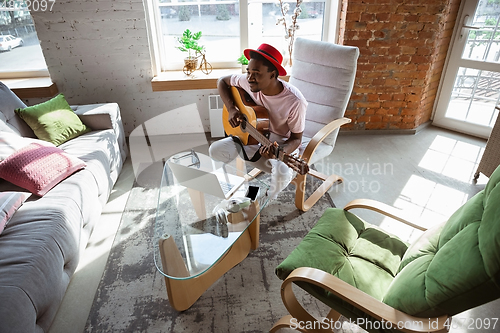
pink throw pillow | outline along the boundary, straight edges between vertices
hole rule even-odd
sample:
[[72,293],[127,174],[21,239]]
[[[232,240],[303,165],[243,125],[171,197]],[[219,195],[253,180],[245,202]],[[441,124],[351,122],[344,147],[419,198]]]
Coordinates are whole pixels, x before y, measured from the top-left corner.
[[43,196],[51,189],[60,182],[78,170],[83,169],[87,164],[78,158],[65,153],[64,151],[56,147],[45,146],[38,143],[33,143],[15,152],[0,163],[0,177],[39,196]]

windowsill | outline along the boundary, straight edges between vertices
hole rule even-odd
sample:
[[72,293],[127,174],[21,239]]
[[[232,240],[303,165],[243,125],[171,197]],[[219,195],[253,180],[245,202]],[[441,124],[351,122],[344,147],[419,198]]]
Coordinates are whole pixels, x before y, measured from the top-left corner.
[[58,93],[58,89],[56,84],[48,77],[37,77],[33,78],[28,78],[6,79],[0,79],[0,80],[20,98],[35,98],[52,97]]
[[189,76],[180,71],[172,71],[162,72],[157,76],[151,80],[153,91],[168,91],[183,90],[206,89],[217,89],[217,81],[219,77],[231,74],[241,73],[241,69],[239,70],[234,68],[232,69],[214,69],[208,76],[199,70],[195,71]]
[[[151,82],[153,91],[170,91],[185,90],[208,89],[217,89],[217,80],[223,76],[233,74],[241,74],[241,68],[233,68],[229,69],[214,69],[208,76],[199,70],[195,71],[189,76],[180,71],[169,71],[160,73],[159,75],[153,78]],[[288,81],[289,76],[285,76],[281,79]]]

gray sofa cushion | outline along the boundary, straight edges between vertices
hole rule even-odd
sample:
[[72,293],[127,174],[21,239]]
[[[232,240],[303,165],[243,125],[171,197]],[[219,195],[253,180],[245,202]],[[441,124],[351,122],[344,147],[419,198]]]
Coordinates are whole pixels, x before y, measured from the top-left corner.
[[[23,209],[18,211],[5,230],[0,243],[0,266],[2,267],[0,277],[0,286],[14,286],[22,290],[29,297],[36,312],[36,324],[47,330],[58,309],[58,303],[62,298],[78,261],[80,226],[82,222],[80,211],[73,202],[60,200],[56,201],[39,200],[25,203]],[[26,309],[23,304],[12,302],[8,306],[12,309],[16,309],[16,317],[5,318],[1,313],[2,325],[2,333],[4,325],[12,327],[11,320],[17,321],[27,313],[31,313],[32,309]]]
[[63,144],[59,147],[71,155],[79,158],[87,164],[86,169],[90,171],[98,187],[98,195],[100,196],[104,194],[106,199],[109,195],[117,176],[115,172],[111,178],[111,167],[110,162],[117,158],[121,159],[120,154],[116,147],[115,138],[112,130],[106,130],[102,131],[93,131]]
[[[0,303],[0,312],[2,312],[2,317],[9,318],[8,323],[2,324],[1,323],[0,330],[3,333],[32,332],[39,332],[44,333],[40,326],[36,326],[36,313],[31,300],[23,290],[15,286],[0,286],[0,295],[2,295],[2,303]],[[18,313],[19,308],[24,308],[23,317],[19,316]],[[17,304],[17,306],[11,306],[11,304]]]
[[20,134],[21,136],[35,138],[35,134],[27,124],[14,113],[15,109],[20,108],[25,108],[26,106],[6,85],[0,82],[0,131],[14,132]]
[[[128,149],[126,142],[125,134],[122,121],[119,107],[117,103],[107,103],[105,104],[96,104],[90,105],[72,106],[73,109],[83,122],[85,124],[95,131],[97,130],[112,129],[116,139],[117,148],[121,154],[121,161],[126,160]],[[115,161],[120,161],[120,159],[116,159]],[[112,171],[113,173],[113,166]]]

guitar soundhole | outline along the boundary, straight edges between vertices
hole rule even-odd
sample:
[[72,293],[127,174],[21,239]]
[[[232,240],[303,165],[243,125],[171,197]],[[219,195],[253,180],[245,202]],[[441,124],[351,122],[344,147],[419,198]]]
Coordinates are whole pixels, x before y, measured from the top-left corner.
[[253,99],[251,98],[247,92],[244,93],[245,102],[248,103],[254,103]]
[[248,119],[246,115],[243,115],[244,121],[240,123],[240,126],[242,130],[245,130],[247,121],[248,121]]

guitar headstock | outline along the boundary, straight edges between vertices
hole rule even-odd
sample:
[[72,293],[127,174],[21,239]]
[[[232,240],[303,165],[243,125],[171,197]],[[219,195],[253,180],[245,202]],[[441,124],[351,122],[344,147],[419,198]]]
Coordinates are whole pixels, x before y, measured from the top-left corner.
[[301,175],[306,175],[309,171],[309,166],[307,162],[301,159],[297,156],[296,156],[285,154],[283,158],[283,162],[288,166]]

